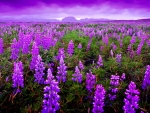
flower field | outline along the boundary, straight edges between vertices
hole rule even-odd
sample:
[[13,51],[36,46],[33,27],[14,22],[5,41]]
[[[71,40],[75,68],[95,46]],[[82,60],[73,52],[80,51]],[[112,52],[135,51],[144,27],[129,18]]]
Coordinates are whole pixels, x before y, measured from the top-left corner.
[[0,113],[146,113],[150,112],[150,22],[138,21],[110,21],[112,22],[74,23],[21,23],[0,23]]

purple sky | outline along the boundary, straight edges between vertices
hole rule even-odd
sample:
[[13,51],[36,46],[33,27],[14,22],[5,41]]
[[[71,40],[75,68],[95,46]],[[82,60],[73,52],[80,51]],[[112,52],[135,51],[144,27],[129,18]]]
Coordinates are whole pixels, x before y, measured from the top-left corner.
[[135,19],[146,18],[150,18],[150,0],[0,0],[0,17],[3,18],[30,18],[41,18],[45,19],[52,18],[61,19],[67,16],[73,16],[77,18],[77,19],[86,18],[99,18],[118,19]]

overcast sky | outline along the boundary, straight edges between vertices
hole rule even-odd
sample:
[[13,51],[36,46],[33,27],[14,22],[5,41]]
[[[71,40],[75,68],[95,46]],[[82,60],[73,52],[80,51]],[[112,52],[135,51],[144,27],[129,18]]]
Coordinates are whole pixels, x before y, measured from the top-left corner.
[[73,16],[77,18],[77,19],[86,18],[99,18],[118,19],[116,20],[123,19],[133,19],[150,18],[150,0],[0,0],[0,17],[3,18],[30,18],[34,18],[41,19],[39,18],[47,19],[52,18],[61,19],[68,16]]

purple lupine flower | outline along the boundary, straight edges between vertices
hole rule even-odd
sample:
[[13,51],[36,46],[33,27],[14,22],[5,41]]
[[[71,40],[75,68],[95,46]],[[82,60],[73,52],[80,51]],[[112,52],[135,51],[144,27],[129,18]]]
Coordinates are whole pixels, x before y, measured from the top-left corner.
[[117,75],[111,75],[110,85],[111,83],[110,91],[111,91],[109,95],[110,100],[112,100],[116,99],[116,93],[118,92],[118,88],[117,88],[119,85],[119,76]]
[[89,35],[90,39],[91,38],[95,35],[94,29]]
[[131,50],[130,54],[130,58],[132,58],[136,55],[135,54],[134,50]]
[[1,55],[4,51],[3,39],[1,37],[0,39],[0,53]]
[[119,76],[117,75],[111,75],[111,79],[110,84],[114,86],[118,86],[119,84]]
[[21,61],[19,63],[18,61],[18,65],[19,67],[21,72],[23,72],[23,65]]
[[20,50],[18,43],[15,37],[13,40],[13,43],[11,45],[11,54],[10,58],[13,60],[16,60],[18,58]]
[[102,37],[102,42],[107,45],[108,45],[108,43],[109,39],[107,35],[104,37]]
[[74,44],[72,40],[70,40],[68,46],[67,52],[71,57],[74,52]]
[[133,35],[130,41],[130,44],[134,44],[136,41],[136,37],[134,36]]
[[82,44],[80,42],[78,45],[78,49],[81,49],[82,48]]
[[148,38],[149,37],[145,34],[144,33],[141,39],[141,41],[144,45],[144,43]]
[[103,65],[103,61],[101,56],[100,54],[97,62],[98,67],[102,67]]
[[73,75],[72,80],[80,83],[82,82],[82,74],[81,74],[79,69],[77,65],[75,69],[75,73],[72,75],[72,77]]
[[124,112],[127,113],[135,113],[135,109],[138,109],[140,107],[138,106],[139,96],[140,92],[136,89],[136,84],[135,83],[131,81],[128,87],[128,89],[126,89],[125,95],[126,93],[126,98],[124,100],[125,105],[123,107]]
[[44,77],[44,72],[43,71],[45,70],[44,63],[43,64],[42,59],[40,55],[38,55],[38,57],[36,61],[35,68],[35,72],[34,76],[35,78],[35,82],[39,82],[37,83],[42,84],[44,83],[44,80],[43,75]]
[[65,56],[65,53],[64,48],[59,48],[57,56],[55,57],[57,60],[61,60],[60,59],[62,56],[64,60]]
[[87,51],[90,50],[91,45],[92,41],[91,39],[90,39],[87,45],[86,51],[87,49]]
[[86,75],[86,88],[89,92],[93,92],[92,91],[94,88],[94,86],[96,82],[96,76],[92,74],[91,70],[89,74],[88,72]]
[[123,73],[120,79],[121,81],[125,80],[126,76],[125,78],[125,73]]
[[112,48],[113,48],[114,52],[117,48],[118,47],[114,44]]
[[132,45],[130,43],[127,48],[127,51],[130,53],[132,49]]
[[79,62],[79,66],[80,70],[83,70],[84,68],[84,66],[82,62],[80,60]]
[[31,36],[29,35],[28,35],[23,38],[23,42],[22,53],[24,54],[28,54],[30,49],[30,44],[32,40]]
[[94,97],[93,101],[94,99],[92,112],[95,113],[100,113],[104,112],[104,109],[103,108],[105,104],[104,103],[105,96],[106,92],[103,86],[100,84],[101,85],[97,85],[96,88],[95,94]]
[[51,45],[52,38],[47,37],[43,37],[42,40],[41,44],[44,50],[49,50],[49,49]]
[[143,43],[141,43],[143,42],[139,43],[138,47],[136,53],[137,51],[137,55],[140,55],[141,54],[142,46],[143,48]]
[[35,65],[39,54],[39,49],[35,42],[34,41],[31,52],[32,56],[32,58],[30,64],[30,69],[33,70],[35,69]]
[[43,106],[42,113],[56,113],[57,110],[59,110],[60,106],[59,102],[60,98],[61,97],[57,94],[60,92],[60,87],[59,89],[58,83],[54,78],[50,69],[48,69],[47,81],[46,79],[45,84],[48,85],[44,87],[44,93]]
[[21,48],[23,47],[23,45],[24,33],[23,32],[19,32],[18,37],[18,47]]
[[110,46],[111,47],[113,47],[114,43],[113,41]]
[[132,33],[132,29],[129,29],[129,34],[130,36],[134,33]]
[[117,54],[116,57],[116,62],[120,64],[121,62],[121,54]]
[[123,47],[123,43],[122,40],[119,40],[120,46],[121,49]]
[[9,80],[9,76],[7,76],[5,80],[7,83]]
[[48,68],[50,68],[52,73],[53,73],[55,64],[52,62],[50,63],[48,63]]
[[66,77],[67,73],[66,69],[67,69],[66,65],[65,65],[63,57],[61,56],[60,61],[59,65],[60,63],[59,67],[57,67],[58,70],[56,78],[57,78],[58,82],[62,82],[60,81],[66,82]]
[[146,89],[150,84],[150,65],[147,65],[144,78],[142,85],[142,89]]
[[126,35],[126,36],[129,35],[129,30],[127,30]]
[[51,45],[53,48],[55,46],[58,40],[58,38],[57,40],[56,38],[52,40]]
[[35,37],[35,39],[34,40],[37,46],[41,46],[42,40],[40,36],[40,34],[36,34]]
[[115,38],[118,38],[116,39],[120,41],[120,35],[119,35]]
[[24,83],[23,72],[23,66],[21,61],[19,62],[14,62],[14,71],[12,76],[12,80],[13,82],[12,87],[15,88],[22,87],[23,88],[24,87]]

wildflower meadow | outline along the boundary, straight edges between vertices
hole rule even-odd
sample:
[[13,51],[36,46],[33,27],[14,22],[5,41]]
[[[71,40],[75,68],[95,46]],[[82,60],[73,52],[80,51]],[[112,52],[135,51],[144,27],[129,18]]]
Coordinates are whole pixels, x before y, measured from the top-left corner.
[[150,111],[150,22],[146,21],[108,21],[106,22],[75,22],[65,23],[35,22],[1,22],[0,25],[0,113],[149,113]]

